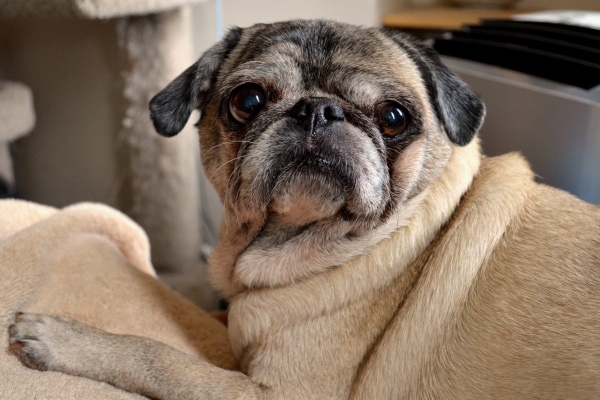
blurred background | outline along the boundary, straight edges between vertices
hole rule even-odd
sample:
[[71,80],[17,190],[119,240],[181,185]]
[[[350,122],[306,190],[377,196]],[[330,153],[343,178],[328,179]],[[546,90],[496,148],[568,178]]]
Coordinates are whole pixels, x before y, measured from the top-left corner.
[[[410,32],[433,44],[437,41],[446,63],[467,81],[488,105],[488,118],[481,133],[485,152],[492,155],[514,150],[521,151],[529,158],[540,181],[558,186],[591,202],[600,203],[600,91],[594,79],[583,86],[539,72],[558,68],[562,76],[582,75],[565,63],[554,66],[514,53],[509,53],[510,69],[501,61],[477,59],[474,55],[486,53],[467,46],[451,32],[484,19],[507,19],[525,13],[549,10],[578,10],[577,18],[599,19],[600,0],[305,0],[298,2],[275,0],[121,0],[117,1],[49,0],[0,0],[0,197],[17,197],[57,207],[84,201],[101,202],[122,210],[146,228],[152,244],[154,263],[164,280],[206,308],[213,308],[215,297],[205,285],[204,268],[206,258],[217,239],[222,212],[219,200],[200,170],[196,134],[190,125],[179,137],[164,140],[154,133],[148,117],[147,102],[156,92],[193,62],[229,27],[300,18],[324,18],[368,26],[381,26]],[[576,32],[571,46],[584,52],[582,66],[598,80],[598,35],[589,30]],[[504,44],[520,28],[510,25],[508,34],[492,34]],[[556,39],[562,47],[567,39]]]

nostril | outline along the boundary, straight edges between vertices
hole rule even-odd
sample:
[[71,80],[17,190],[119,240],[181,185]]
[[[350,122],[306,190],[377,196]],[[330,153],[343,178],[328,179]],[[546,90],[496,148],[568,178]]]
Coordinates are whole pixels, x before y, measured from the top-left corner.
[[328,104],[324,106],[323,113],[322,113],[325,120],[333,122],[334,121],[339,121],[344,120],[345,117],[342,108],[338,105],[334,103],[335,104]]

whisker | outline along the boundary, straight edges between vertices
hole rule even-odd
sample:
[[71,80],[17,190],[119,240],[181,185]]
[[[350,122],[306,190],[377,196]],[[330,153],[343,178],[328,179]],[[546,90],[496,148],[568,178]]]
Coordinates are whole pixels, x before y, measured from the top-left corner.
[[234,162],[242,158],[243,157],[239,156],[225,162],[212,172],[209,179],[212,180],[218,171],[229,163]]
[[[237,174],[237,165],[236,167],[232,173],[229,177],[227,181],[227,185],[226,198],[227,199],[231,198],[232,194],[232,187],[230,183],[235,174],[236,176]],[[238,204],[239,200],[240,193],[239,190],[239,186],[235,196],[234,204]],[[234,212],[238,225],[242,224],[239,218],[239,214],[236,212]]]
[[241,143],[242,144],[247,143],[251,143],[251,141],[243,140],[238,140],[236,141],[226,141],[218,144],[206,150],[206,152],[208,152],[212,151],[221,146],[229,144]]
[[[242,164],[236,164],[232,172],[229,176],[226,183],[226,189],[223,200],[225,204],[231,204],[230,200],[232,195],[233,195],[231,182],[233,178],[239,176],[240,169]],[[239,202],[239,198],[240,194],[238,190],[236,194],[235,203]],[[241,223],[238,213],[235,213],[236,219],[239,225]],[[235,159],[228,161],[230,162],[238,159],[242,157],[236,157]]]

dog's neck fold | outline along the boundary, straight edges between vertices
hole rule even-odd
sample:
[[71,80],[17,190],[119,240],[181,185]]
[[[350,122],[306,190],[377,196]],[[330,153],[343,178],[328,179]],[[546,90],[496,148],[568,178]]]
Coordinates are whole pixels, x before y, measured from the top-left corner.
[[[405,236],[411,250],[407,257],[415,257],[429,242],[437,231],[448,219],[471,183],[480,165],[480,148],[478,140],[473,140],[469,145],[462,147],[455,146],[447,167],[430,188],[400,206],[384,224],[362,235],[352,236],[345,234],[346,226],[341,222],[333,229],[320,229],[317,225],[284,241],[272,240],[263,232],[267,216],[261,216],[257,220],[240,223],[234,213],[226,212],[220,241],[213,253],[210,269],[213,285],[227,297],[231,297],[248,289],[258,289],[268,287],[282,287],[334,269],[365,253],[396,232]],[[268,245],[269,241],[276,244]]]

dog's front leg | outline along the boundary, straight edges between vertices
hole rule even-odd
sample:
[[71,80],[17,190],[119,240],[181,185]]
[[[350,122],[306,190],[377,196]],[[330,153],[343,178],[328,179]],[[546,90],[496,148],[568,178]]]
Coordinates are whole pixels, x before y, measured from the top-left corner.
[[58,371],[109,383],[117,387],[158,399],[170,400],[189,399],[262,399],[264,393],[243,373],[224,370],[204,361],[188,355],[157,341],[136,336],[111,334],[68,318],[28,313],[18,313],[15,317],[15,323],[9,327],[10,348],[24,364],[34,369]]

